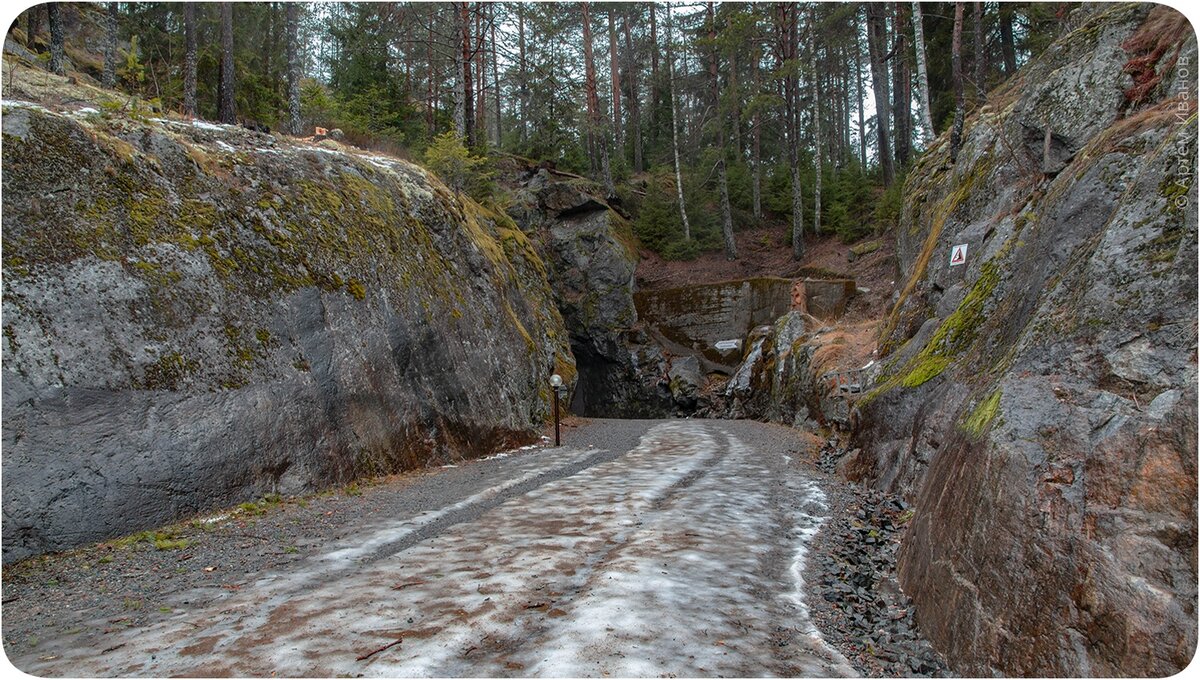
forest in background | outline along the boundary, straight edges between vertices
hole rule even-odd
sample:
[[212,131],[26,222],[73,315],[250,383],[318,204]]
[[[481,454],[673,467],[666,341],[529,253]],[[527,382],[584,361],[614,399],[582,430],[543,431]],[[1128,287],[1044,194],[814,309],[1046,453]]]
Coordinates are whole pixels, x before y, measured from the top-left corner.
[[779,223],[797,260],[803,255],[804,234],[834,234],[849,242],[892,225],[898,215],[904,173],[927,143],[960,120],[986,101],[986,93],[1054,39],[1074,3],[636,3],[400,2],[262,3],[46,3],[24,11],[9,30],[9,38],[25,46],[47,69],[75,73],[132,95],[128,105],[307,135],[317,126],[341,130],[344,142],[424,162],[456,186],[503,205],[503,190],[489,180],[489,159],[506,152],[592,178],[629,212],[642,244],[669,259],[688,259],[712,249],[737,257],[733,233],[737,228]]

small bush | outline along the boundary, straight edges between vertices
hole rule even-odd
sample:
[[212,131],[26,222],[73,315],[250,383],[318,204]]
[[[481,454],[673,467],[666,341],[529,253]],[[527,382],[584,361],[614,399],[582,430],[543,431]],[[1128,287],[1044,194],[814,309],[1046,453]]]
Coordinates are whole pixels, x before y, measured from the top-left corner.
[[903,203],[903,187],[905,178],[899,175],[893,184],[879,197],[874,210],[874,218],[878,225],[878,229],[880,233],[898,225]]
[[425,152],[425,163],[427,168],[433,172],[451,188],[457,192],[465,192],[478,201],[482,201],[489,197],[494,190],[493,175],[486,157],[474,155],[464,146],[462,138],[455,131],[450,131],[435,138]]
[[641,243],[651,250],[661,254],[669,244],[682,240],[683,234],[682,225],[675,200],[672,186],[669,193],[664,187],[665,179],[657,176],[650,181],[645,197],[641,200],[639,213],[634,223],[634,231]]
[[682,240],[673,242],[666,246],[661,254],[664,259],[669,260],[684,260],[688,261],[696,259],[700,255],[701,251],[701,245],[696,239],[685,241]]
[[174,539],[163,537],[165,538],[159,538],[154,541],[154,547],[158,550],[171,550],[184,549],[190,545],[190,541],[184,538]]
[[252,515],[261,515],[266,513],[267,508],[260,504],[249,502],[243,502],[237,506],[237,511]]

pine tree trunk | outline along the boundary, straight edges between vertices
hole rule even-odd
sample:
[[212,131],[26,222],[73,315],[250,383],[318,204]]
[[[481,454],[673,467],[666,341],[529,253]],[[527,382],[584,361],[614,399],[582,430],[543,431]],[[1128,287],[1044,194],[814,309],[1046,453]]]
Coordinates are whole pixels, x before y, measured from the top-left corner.
[[118,32],[118,11],[119,3],[110,1],[107,5],[106,22],[106,32],[104,48],[104,59],[102,77],[102,84],[106,87],[113,88],[116,83],[116,67]]
[[955,113],[950,142],[950,152],[951,162],[955,162],[961,145],[964,123],[965,109],[961,51],[961,41],[964,7],[964,2],[956,2],[951,47],[952,75],[955,103]]
[[527,110],[528,102],[528,81],[526,55],[526,46],[524,16],[524,3],[517,2],[518,27],[519,71],[519,113],[521,142],[525,143],[528,138]]
[[1006,77],[1012,76],[1016,71],[1016,55],[1013,32],[1013,12],[1012,5],[1008,3],[1001,3],[999,9],[999,26],[1001,46],[1003,56],[1005,73]]
[[[761,116],[759,111],[761,107],[755,105],[752,120],[752,163],[753,167],[752,184],[753,214],[757,225],[762,222],[761,163]],[[761,77],[761,61],[762,55],[756,46],[753,62],[753,71],[756,96],[762,92]]]
[[739,259],[732,224],[732,216],[725,159],[721,159],[718,163],[718,178],[720,189],[720,200],[722,215],[722,233],[726,260],[731,261]]
[[46,4],[51,41],[50,48],[50,58],[49,67],[52,72],[59,75],[65,75],[65,39],[61,3],[52,2]]
[[474,10],[475,22],[475,42],[473,50],[476,61],[477,87],[475,119],[476,140],[479,145],[484,146],[488,143],[487,134],[487,115],[486,106],[487,98],[486,57],[487,53],[484,47],[484,32],[482,19],[483,15],[481,2],[476,2]]
[[607,10],[609,46],[612,107],[612,118],[611,122],[615,144],[616,153],[623,154],[622,119],[620,68],[619,57],[617,47],[617,35],[615,17],[615,10],[611,4]]
[[841,137],[844,114],[841,107],[840,75],[837,68],[839,61],[840,54],[836,45],[830,45],[825,47],[825,62],[829,67],[825,77],[823,88],[829,106],[827,118],[828,125],[826,150],[828,162],[837,169],[841,151]]
[[816,54],[817,50],[816,15],[814,6],[810,4],[809,9],[810,33],[809,55],[810,69],[813,79],[813,95],[814,111],[813,118],[815,181],[814,186],[814,207],[813,232],[816,236],[821,234],[822,163],[821,105],[822,97],[819,85]]
[[848,164],[853,155],[852,132],[853,125],[854,101],[855,96],[854,81],[851,70],[854,66],[854,60],[850,58],[848,48],[843,47],[842,58],[845,70],[842,74],[842,102],[843,164]]
[[858,118],[857,123],[859,148],[860,172],[866,172],[866,141],[865,137],[864,92],[861,64],[862,58],[861,43],[856,30],[855,41],[855,54],[854,63],[856,86],[856,94]]
[[592,39],[590,7],[588,2],[582,2],[584,54],[585,58],[585,94],[587,106],[589,150],[592,172],[595,173],[598,167],[599,146],[598,142],[600,117]]
[[908,28],[904,2],[896,2],[894,31],[896,44],[893,50],[893,97],[894,145],[896,165],[903,169],[909,162],[911,146],[911,68],[908,57],[907,40]]
[[[407,94],[415,99],[416,92],[415,83],[413,76],[413,65],[415,58],[415,49],[411,50],[404,50],[403,54],[404,72],[404,83],[406,87]],[[417,13],[413,11],[414,16]]]
[[197,4],[192,2],[184,3],[185,53],[183,95],[183,114],[188,117],[194,117],[196,113],[197,63],[197,41],[196,18]]
[[793,260],[798,261],[803,259],[804,252],[803,227],[803,199],[798,157],[791,164],[792,208],[792,232]]
[[265,29],[266,38],[261,43],[262,52],[260,52],[261,67],[267,83],[271,86],[273,93],[276,80],[273,64],[277,48],[277,40],[274,17],[276,2],[271,2],[264,3],[266,12]]
[[840,59],[840,51],[836,45],[830,45],[825,48],[826,62],[830,67],[826,73],[824,89],[826,100],[829,104],[827,143],[826,149],[828,162],[837,169],[839,165],[841,156],[842,125],[845,120],[845,115],[841,108],[841,89],[840,74],[837,65],[843,63]]
[[[804,254],[804,220],[803,197],[800,173],[799,146],[799,92],[798,77],[793,67],[786,79],[785,90],[787,119],[785,123],[790,168],[792,201],[792,252],[794,260],[800,261]],[[779,3],[779,8],[781,29],[784,34],[782,56],[785,62],[795,64],[799,56],[798,5],[793,3]]]
[[983,2],[975,1],[974,5],[973,58],[975,89],[977,105],[981,106],[986,97],[986,85],[985,81],[986,65],[986,55],[984,51],[983,28]]
[[726,162],[727,155],[724,119],[720,110],[720,98],[718,52],[716,41],[716,31],[713,4],[710,0],[706,6],[706,14],[708,37],[711,44],[709,69],[712,105],[714,112],[714,119],[717,130],[717,145],[718,157],[717,164],[722,220],[722,231],[726,260],[737,260],[737,249],[733,231],[731,207],[729,197]]
[[461,41],[460,45],[461,53],[460,71],[461,93],[461,110],[456,110],[456,115],[460,116],[459,125],[459,131],[463,138],[466,146],[474,148],[476,141],[474,126],[474,94],[472,80],[472,42],[469,3],[464,1],[459,5]]
[[852,100],[854,93],[851,72],[853,61],[849,56],[848,48],[841,46],[839,58],[843,68],[839,76],[841,84],[840,94],[841,98],[841,115],[840,113],[842,139],[841,144],[841,156],[839,162],[839,167],[845,167],[853,155],[851,137],[853,106]]
[[[44,33],[49,35],[50,13],[49,2],[39,6],[35,6],[32,10],[34,14],[35,22],[34,20],[35,27],[31,35],[35,36]],[[40,7],[41,11],[38,11]]]
[[434,85],[435,81],[434,56],[433,46],[434,42],[434,11],[429,11],[426,15],[427,22],[426,51],[426,60],[427,82],[425,108],[427,138],[431,140],[436,135],[435,114],[436,97]]
[[602,131],[600,137],[601,168],[603,181],[605,189],[605,199],[611,201],[617,197],[611,167],[609,148],[609,137],[607,131]]
[[644,171],[644,164],[642,138],[640,119],[640,100],[637,83],[637,68],[630,28],[632,22],[631,15],[633,4],[627,4],[622,18],[625,47],[626,79],[629,90],[629,100],[630,122],[628,135],[633,138],[634,169],[636,173]]
[[287,39],[287,60],[288,112],[289,116],[288,125],[290,134],[297,135],[301,134],[300,87],[301,68],[299,56],[299,3],[289,2],[286,7]]
[[497,55],[495,7],[495,3],[489,3],[488,8],[490,35],[491,57],[495,106],[495,143],[498,148],[502,141],[503,124],[502,95],[500,87],[498,62]]
[[649,5],[651,53],[651,74],[649,99],[650,105],[650,124],[649,131],[652,150],[658,150],[659,130],[658,112],[661,99],[661,85],[659,77],[659,44],[657,30],[657,3],[653,2]]
[[454,80],[454,113],[455,129],[458,135],[463,139],[463,143],[466,144],[466,137],[468,120],[466,114],[466,101],[465,80],[464,63],[460,55],[455,54],[455,63],[456,78]]
[[873,91],[876,105],[877,129],[877,151],[885,188],[895,181],[895,174],[889,134],[889,124],[891,117],[890,92],[885,59],[887,39],[885,21],[886,4],[871,1],[867,6],[868,48],[871,66]]
[[921,121],[923,129],[923,139],[926,145],[932,141],[936,134],[931,117],[929,85],[926,64],[923,19],[920,2],[913,0],[912,5],[912,18],[914,31],[917,72],[917,83],[920,108]]
[[732,135],[732,147],[738,163],[744,162],[741,128],[741,114],[740,103],[741,95],[738,84],[737,49],[731,51],[729,55],[728,78],[728,90],[730,94],[730,128]]
[[234,78],[233,39],[233,3],[223,2],[220,7],[221,17],[221,57],[219,79],[219,95],[218,118],[220,122],[230,124],[236,123],[235,87]]
[[669,95],[671,106],[672,119],[671,123],[672,131],[672,141],[678,201],[685,241],[691,241],[690,226],[686,212],[682,181],[677,120],[677,109],[675,93],[674,63],[672,46],[673,38],[671,5],[668,3],[666,7],[667,11],[667,52]]

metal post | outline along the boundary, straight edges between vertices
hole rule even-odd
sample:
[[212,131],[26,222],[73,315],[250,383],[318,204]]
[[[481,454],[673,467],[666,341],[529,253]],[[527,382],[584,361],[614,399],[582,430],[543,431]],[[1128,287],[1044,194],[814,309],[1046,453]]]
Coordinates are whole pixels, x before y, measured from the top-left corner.
[[555,397],[554,402],[555,438],[555,445],[556,447],[560,446],[560,419],[559,412],[560,388],[555,387],[554,390]]
[[559,402],[561,398],[561,392],[564,388],[563,380],[559,374],[556,373],[550,376],[550,384],[554,393],[554,409],[555,431],[555,447],[560,446],[560,419],[559,410],[560,412]]

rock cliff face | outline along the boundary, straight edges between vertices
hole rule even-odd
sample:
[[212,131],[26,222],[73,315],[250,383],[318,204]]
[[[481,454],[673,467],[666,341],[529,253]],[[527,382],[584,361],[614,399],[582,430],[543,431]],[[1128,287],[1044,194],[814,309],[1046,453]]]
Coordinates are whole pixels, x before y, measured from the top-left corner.
[[733,372],[743,355],[743,342],[751,330],[761,325],[771,323],[790,310],[792,281],[784,278],[763,278],[638,292],[634,297],[640,320],[652,335],[672,353],[681,356],[695,355],[706,371]]
[[578,370],[578,383],[570,408],[579,415],[602,417],[660,417],[670,415],[672,409],[671,392],[658,379],[668,373],[661,349],[640,331],[634,300],[637,259],[636,241],[628,221],[600,199],[601,189],[592,182],[540,169],[526,168],[508,213],[534,238],[545,261],[554,297],[565,321]]
[[[1105,5],[989,97],[988,105],[970,117],[957,162],[950,161],[947,135],[938,140],[909,176],[897,248],[903,292],[884,329],[879,380],[862,402],[857,455],[843,467],[851,477],[909,496],[917,509],[900,554],[900,581],[918,606],[920,625],[965,675],[1171,675],[1189,664],[1196,646],[1197,564],[1197,264],[1195,35],[1183,17],[1160,5]],[[949,267],[952,245],[969,244],[966,265]]]
[[550,410],[549,372],[574,372],[566,332],[546,281],[545,268],[530,242],[507,216],[455,195],[429,174],[407,163],[328,146],[303,146],[237,128],[173,121],[108,120],[92,111],[63,116],[34,106],[6,103],[3,118],[3,403],[4,561],[165,523],[181,516],[275,492],[303,491],[531,440]]

